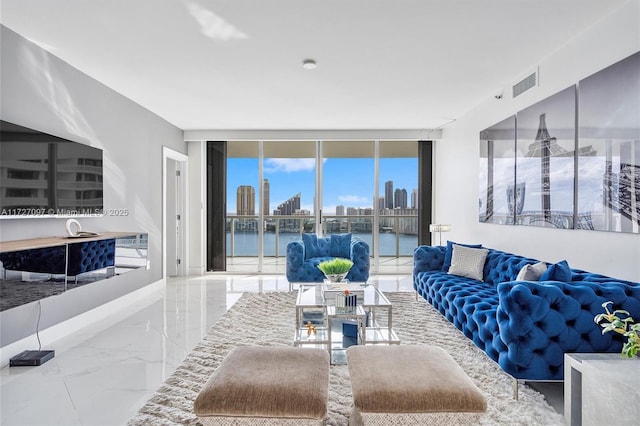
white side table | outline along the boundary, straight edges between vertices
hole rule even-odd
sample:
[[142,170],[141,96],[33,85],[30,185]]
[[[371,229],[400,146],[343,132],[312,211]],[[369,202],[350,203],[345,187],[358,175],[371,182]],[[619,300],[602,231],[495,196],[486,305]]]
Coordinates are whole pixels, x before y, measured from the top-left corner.
[[565,425],[617,425],[636,424],[640,416],[640,356],[632,359],[623,358],[620,353],[566,353],[564,357],[564,411]]

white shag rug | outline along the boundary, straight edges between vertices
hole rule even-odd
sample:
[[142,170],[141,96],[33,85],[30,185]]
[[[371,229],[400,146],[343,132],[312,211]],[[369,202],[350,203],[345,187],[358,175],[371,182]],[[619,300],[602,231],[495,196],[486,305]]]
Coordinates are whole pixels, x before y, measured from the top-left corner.
[[[277,346],[292,346],[295,324],[295,293],[274,292],[270,293],[246,293],[238,301],[211,329],[208,334],[185,359],[177,369],[153,395],[132,419],[128,420],[128,425],[171,425],[182,424],[195,425],[199,423],[193,411],[193,402],[201,388],[223,359],[234,347],[244,345]],[[393,326],[403,344],[427,344],[439,346],[449,352],[456,361],[484,393],[488,403],[488,409],[479,424],[486,425],[563,425],[563,418],[545,400],[543,395],[525,385],[520,385],[519,400],[513,400],[513,380],[506,374],[476,346],[422,298],[416,300],[414,293],[406,292],[386,293],[393,306]],[[329,411],[327,425],[347,425],[352,403],[351,387],[347,365],[339,365],[330,367]]]

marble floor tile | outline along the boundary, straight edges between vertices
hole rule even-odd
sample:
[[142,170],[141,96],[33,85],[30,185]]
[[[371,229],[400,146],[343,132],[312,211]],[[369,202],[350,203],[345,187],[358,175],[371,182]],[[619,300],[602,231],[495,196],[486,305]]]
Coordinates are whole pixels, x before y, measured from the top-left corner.
[[[180,363],[220,317],[246,292],[288,291],[290,285],[282,275],[233,275],[212,274],[196,277],[168,279],[166,285],[143,305],[117,313],[55,343],[56,357],[39,367],[6,367],[0,371],[0,422],[3,426],[28,425],[122,425],[140,409],[153,393],[175,370]],[[412,291],[411,273],[405,274],[372,276],[370,281],[384,291]]]

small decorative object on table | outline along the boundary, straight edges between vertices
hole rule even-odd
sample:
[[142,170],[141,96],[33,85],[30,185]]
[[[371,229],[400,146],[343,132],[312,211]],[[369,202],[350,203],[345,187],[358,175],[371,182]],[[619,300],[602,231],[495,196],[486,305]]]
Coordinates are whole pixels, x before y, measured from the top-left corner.
[[307,321],[306,325],[307,331],[307,336],[310,336],[312,332],[315,336],[317,334],[317,330],[316,325],[314,325],[310,322],[312,321]]
[[345,306],[348,307],[355,308],[357,304],[357,295],[355,294],[350,294],[349,290],[345,289],[343,293],[344,298],[345,302]]
[[349,290],[345,289],[342,294],[336,297],[336,309],[341,310],[347,311],[356,309],[357,303],[357,294],[350,294]]
[[[594,317],[594,322],[603,328],[602,333],[613,331],[627,337],[627,341],[623,345],[621,353],[623,357],[632,358],[640,352],[640,323],[634,324],[634,319],[630,316],[628,311],[624,310],[616,310],[609,312],[608,305],[613,303],[611,300],[602,304],[602,307],[605,309],[606,313],[599,314]],[[618,316],[622,314],[627,316],[623,319]],[[607,322],[600,323],[603,319]]]
[[319,262],[318,267],[324,274],[328,281],[333,282],[343,282],[346,276],[353,265],[353,263],[351,260],[342,258],[335,258],[328,261]]

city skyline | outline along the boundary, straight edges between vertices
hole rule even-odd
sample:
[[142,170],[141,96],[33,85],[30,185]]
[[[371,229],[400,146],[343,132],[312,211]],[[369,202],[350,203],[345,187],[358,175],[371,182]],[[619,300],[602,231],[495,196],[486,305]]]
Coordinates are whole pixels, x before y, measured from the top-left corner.
[[[374,208],[374,164],[372,158],[332,158],[323,160],[323,201],[322,210],[327,214],[336,214],[336,207],[341,206],[348,208]],[[300,193],[300,210],[313,211],[315,187],[315,160],[306,158],[298,159],[264,159],[263,179],[268,180],[269,215],[280,205]],[[385,183],[391,181],[394,188],[403,189],[410,195],[418,187],[417,172],[418,163],[416,158],[385,158],[380,160],[379,183],[380,181],[379,195],[381,199],[385,198]],[[258,160],[254,158],[229,158],[227,165],[227,214],[237,214],[237,189],[241,186],[259,187],[258,170]],[[255,190],[255,206],[259,206],[259,191]]]

